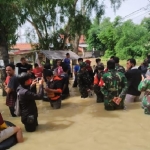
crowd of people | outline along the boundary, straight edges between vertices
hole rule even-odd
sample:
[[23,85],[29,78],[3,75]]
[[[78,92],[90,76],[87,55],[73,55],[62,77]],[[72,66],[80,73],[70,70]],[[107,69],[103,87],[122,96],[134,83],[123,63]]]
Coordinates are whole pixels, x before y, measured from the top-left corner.
[[91,92],[92,88],[93,89],[97,97],[97,103],[105,102],[104,103],[104,108],[107,110],[125,109],[125,104],[128,103],[135,102],[139,102],[140,100],[139,98],[141,94],[141,91],[145,93],[143,98],[142,99],[142,107],[144,110],[145,114],[150,114],[150,101],[149,97],[150,91],[149,93],[150,76],[149,71],[150,73],[150,56],[148,55],[146,60],[138,67],[136,65],[136,61],[134,58],[128,59],[126,65],[126,69],[122,66],[119,63],[119,58],[115,56],[110,57],[110,60],[107,61],[107,67],[105,68],[103,62],[102,64],[101,59],[96,59],[96,64],[97,64],[94,70],[93,71],[90,65],[90,60],[86,60],[84,63],[82,58],[79,58],[78,61],[79,65],[74,66],[75,78],[73,86],[74,87],[79,86],[79,90],[81,94],[81,98],[85,98],[88,97]]
[[[74,66],[73,70],[74,76],[73,88],[78,87],[82,98],[86,98],[92,95],[92,90],[96,95],[96,103],[104,103],[105,110],[110,110],[125,109],[125,102],[134,102],[139,101],[139,97],[142,91],[146,92],[142,101],[142,106],[146,114],[150,114],[150,101],[149,97],[150,81],[150,56],[138,67],[136,67],[136,60],[132,58],[127,60],[126,69],[119,64],[119,58],[113,55],[107,62],[107,67],[105,67],[100,58],[96,58],[96,66],[93,68],[90,60],[83,60],[83,58],[78,58],[78,63]],[[6,104],[9,108],[12,117],[18,117],[15,113],[16,104],[17,98],[19,102],[19,108],[20,112],[21,120],[27,132],[34,132],[38,124],[38,109],[35,100],[42,99],[45,94],[47,95],[50,106],[54,109],[60,109],[63,100],[70,96],[69,85],[69,79],[71,75],[70,55],[68,52],[65,59],[63,60],[58,59],[54,65],[52,66],[47,62],[44,66],[40,66],[36,63],[34,64],[34,68],[32,68],[32,65],[27,62],[25,58],[21,58],[20,63],[17,63],[16,66],[9,64],[6,67],[6,72],[7,76],[4,84],[5,90],[7,94],[6,99]],[[18,75],[15,75],[15,67],[19,68],[18,69]],[[37,82],[39,86],[39,90],[37,93]]]

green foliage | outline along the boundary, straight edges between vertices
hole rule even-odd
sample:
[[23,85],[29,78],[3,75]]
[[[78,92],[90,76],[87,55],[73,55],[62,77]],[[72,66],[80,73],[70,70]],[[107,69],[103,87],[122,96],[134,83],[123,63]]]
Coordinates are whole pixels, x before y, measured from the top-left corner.
[[149,33],[150,31],[150,18],[144,18],[141,23],[141,25],[147,29]]
[[88,34],[87,38],[88,36],[87,40],[88,46],[89,44],[88,50],[92,50],[94,48],[96,50],[105,51],[105,46],[98,37],[97,35],[100,31],[100,25],[98,23],[97,18],[94,22],[94,24],[92,24],[90,29],[88,30]]
[[[94,12],[96,18],[99,20],[104,13],[105,7],[104,6],[103,0],[83,0],[81,8],[78,6],[81,1],[77,0],[27,0],[29,1],[24,0],[24,11],[27,15],[27,21],[31,23],[31,25],[35,28],[39,41],[40,45],[39,49],[48,49],[49,44],[53,43],[58,49],[60,48],[64,48],[65,41],[68,37],[69,38],[71,43],[76,42],[77,45],[80,39],[76,37],[80,37],[83,33],[86,37],[87,35],[87,31],[90,27],[91,23],[91,13]],[[114,9],[118,8],[123,0],[110,0],[111,4]],[[63,42],[56,44],[57,42],[58,35],[63,33],[59,33],[60,29],[62,29],[65,36],[65,38]],[[118,5],[116,8],[116,4]],[[77,39],[79,40],[74,40]]]
[[16,43],[18,36],[16,35],[16,31],[18,27],[19,26],[24,23],[24,16],[20,16],[20,15],[22,12],[21,7],[21,3],[18,2],[20,1],[14,0],[9,0],[5,1],[1,1],[0,4],[0,11],[1,9],[0,14],[0,41],[2,42],[6,42],[8,46],[12,46],[11,45]]
[[144,57],[146,51],[146,47],[145,46],[148,42],[149,32],[148,34],[147,29],[140,25],[138,25],[134,24],[131,20],[124,22],[122,26],[122,33],[119,40],[118,41],[115,47],[115,50],[117,54],[121,59],[125,59],[129,57],[139,57],[143,56]]
[[[105,46],[105,57],[109,57],[113,55],[116,55],[122,59],[126,59],[132,57],[144,57],[149,53],[150,45],[149,43],[150,39],[150,20],[149,18],[145,18],[140,25],[135,24],[130,20],[123,22],[122,23],[122,19],[120,17],[116,17],[114,21],[112,22],[111,23],[110,18],[104,18],[100,24],[97,24],[95,28],[94,29],[95,24],[93,24],[88,32],[89,33],[88,42],[89,46],[91,47],[94,45],[99,44],[99,48],[100,47],[103,45],[104,48]],[[94,40],[94,36],[99,38],[96,40]]]
[[18,36],[16,33],[17,28],[23,24],[25,22],[26,14],[25,12],[23,15],[22,2],[21,0],[1,0],[0,3],[0,51],[3,61],[4,59],[4,63],[6,66],[9,62],[9,58],[8,51],[11,45],[15,44],[17,40]]

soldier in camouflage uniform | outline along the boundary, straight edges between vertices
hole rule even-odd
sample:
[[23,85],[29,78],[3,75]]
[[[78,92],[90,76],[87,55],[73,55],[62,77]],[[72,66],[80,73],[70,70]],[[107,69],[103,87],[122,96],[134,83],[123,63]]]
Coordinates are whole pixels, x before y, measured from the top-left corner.
[[101,77],[102,77],[105,72],[104,71],[104,65],[102,64],[97,66],[97,72],[99,72],[95,74],[94,79],[94,91],[97,97],[97,103],[105,102],[104,101],[104,96],[101,91],[100,84]]
[[138,90],[142,92],[146,92],[144,93],[144,97],[142,99],[142,106],[144,110],[145,115],[146,114],[149,114],[150,116],[150,78],[146,78],[142,81],[141,81],[138,87]]
[[87,70],[86,69],[86,64],[87,63],[83,62],[79,64],[80,66],[80,70],[77,75],[78,84],[80,93],[81,93],[81,98],[87,98],[88,96],[88,91],[90,91],[91,85],[91,83],[92,79],[91,79],[89,74]]
[[118,57],[114,57],[113,59],[115,62],[115,69],[120,72],[125,73],[125,68],[119,64],[119,58]]
[[[102,80],[104,83],[101,88],[101,91],[104,95],[104,105],[106,110],[125,109],[124,108],[124,100],[128,86],[127,88],[127,80],[124,74],[120,72],[115,70],[115,62],[113,60],[109,60],[107,63],[108,72],[104,74],[103,73]],[[118,102],[120,103],[115,102],[114,99],[116,99],[116,98],[122,101]]]

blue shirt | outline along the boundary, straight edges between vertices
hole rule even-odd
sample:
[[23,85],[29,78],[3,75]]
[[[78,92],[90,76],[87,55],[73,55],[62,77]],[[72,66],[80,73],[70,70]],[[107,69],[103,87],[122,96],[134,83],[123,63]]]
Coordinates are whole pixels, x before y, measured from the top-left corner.
[[68,67],[70,70],[70,59],[69,58],[65,58],[64,61],[64,62]]
[[80,70],[80,66],[79,65],[75,65],[74,69],[74,73],[75,71],[76,73]]

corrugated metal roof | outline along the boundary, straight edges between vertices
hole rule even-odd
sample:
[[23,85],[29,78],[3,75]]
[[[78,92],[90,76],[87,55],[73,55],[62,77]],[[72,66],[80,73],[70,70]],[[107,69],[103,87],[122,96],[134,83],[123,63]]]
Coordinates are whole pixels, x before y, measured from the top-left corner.
[[46,56],[44,57],[47,57],[49,59],[65,59],[66,57],[66,53],[69,53],[70,55],[70,59],[78,59],[79,57],[77,54],[71,51],[56,50],[55,51],[45,50],[40,51]]

